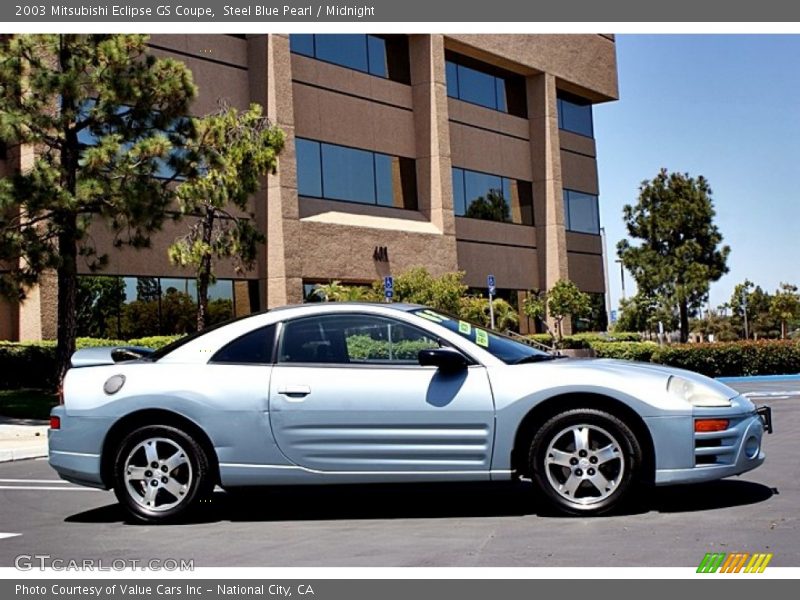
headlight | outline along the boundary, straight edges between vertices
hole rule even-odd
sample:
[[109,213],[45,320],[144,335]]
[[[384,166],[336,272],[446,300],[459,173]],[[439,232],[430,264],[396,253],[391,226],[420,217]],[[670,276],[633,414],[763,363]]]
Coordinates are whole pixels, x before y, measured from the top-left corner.
[[696,407],[731,407],[730,399],[716,390],[703,384],[691,381],[682,377],[673,375],[668,379],[667,386],[668,393]]

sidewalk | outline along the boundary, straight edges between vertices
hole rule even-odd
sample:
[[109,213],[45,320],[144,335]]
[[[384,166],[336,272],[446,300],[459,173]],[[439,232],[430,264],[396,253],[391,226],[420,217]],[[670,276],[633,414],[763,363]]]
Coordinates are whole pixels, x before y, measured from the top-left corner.
[[47,421],[28,419],[17,419],[0,416],[0,463],[17,460],[43,457],[47,457],[47,432],[49,425]]

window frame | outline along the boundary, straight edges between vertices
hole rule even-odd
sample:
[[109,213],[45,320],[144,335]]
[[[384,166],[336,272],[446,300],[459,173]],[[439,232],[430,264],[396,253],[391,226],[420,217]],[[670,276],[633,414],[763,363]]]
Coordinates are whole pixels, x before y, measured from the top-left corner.
[[[527,102],[527,91],[524,84],[524,75],[451,51],[446,51],[445,58],[446,92],[448,97],[472,105],[519,118],[528,119]],[[490,106],[464,98],[462,92],[462,85],[463,81],[461,69],[466,69],[488,77],[492,79],[492,92],[494,99],[494,105]],[[516,91],[514,97],[522,102],[509,102],[509,86]],[[455,79],[453,80],[447,76],[450,64],[454,67]],[[498,89],[499,84],[503,91],[501,99]],[[452,82],[455,95],[450,94]]]
[[[601,231],[599,204],[599,195],[569,188],[562,188],[564,208],[564,223],[566,231],[579,234],[600,236]],[[586,231],[571,228],[571,223],[570,206],[572,201],[569,194],[572,193],[580,194],[593,198],[595,213],[597,219],[596,223],[597,227],[596,231]]]
[[[489,222],[515,225],[527,227],[533,227],[536,225],[534,205],[533,184],[531,181],[524,180],[488,172],[451,165],[451,179],[453,182],[453,212],[455,217]],[[501,185],[500,190],[509,207],[510,220],[506,221],[498,221],[476,217],[471,217],[466,214],[469,207],[467,200],[467,191],[466,172],[476,173],[476,174],[499,178]],[[513,221],[513,212],[511,202],[511,198],[505,196],[506,187],[511,188],[512,182],[516,182],[517,187],[521,182],[530,186],[530,223],[519,222]],[[459,188],[463,195],[464,214],[458,214],[457,209],[457,205],[461,202],[457,197],[455,181],[455,170],[461,171],[461,184]]]
[[353,312],[338,312],[313,315],[300,316],[280,322],[276,337],[273,358],[275,366],[286,367],[342,368],[401,369],[431,369],[418,363],[380,362],[349,362],[345,363],[337,362],[287,362],[281,360],[281,351],[287,326],[300,321],[325,318],[350,318],[354,317],[384,320],[411,328],[422,333],[428,338],[435,339],[440,348],[445,347],[455,350],[464,356],[469,366],[480,365],[475,359],[460,348],[433,332],[427,330],[412,322],[381,314]]
[[[320,195],[313,195],[302,192],[300,188],[300,167],[296,151],[297,187],[298,197],[312,198],[335,202],[343,202],[357,205],[378,207],[388,209],[419,212],[419,199],[417,191],[416,158],[389,154],[381,152],[297,136],[295,140],[295,146],[300,141],[317,145],[319,184]],[[323,145],[359,152],[371,154],[371,170],[373,201],[370,202],[326,196],[325,185],[325,162],[323,156]],[[379,203],[379,195],[378,168],[376,162],[378,155],[388,157],[392,159],[411,161],[409,167],[414,176],[413,186],[408,186],[413,188],[413,198],[406,198],[403,193],[403,203],[413,200],[413,207],[388,205]],[[399,167],[401,172],[400,182],[402,195],[403,187],[402,167]]]
[[[389,63],[389,47],[385,36],[374,34],[328,34],[308,33],[306,34],[290,34],[290,53],[319,61],[324,63],[382,79],[406,85],[410,85],[410,80],[406,76],[394,77],[390,76]],[[317,45],[317,35],[349,35],[363,37],[364,39],[366,66],[366,70],[354,66],[333,61],[326,58],[322,58],[318,56]],[[371,49],[370,38],[381,40],[383,43],[383,50],[384,66],[387,74],[383,75],[372,71],[371,66],[374,62],[371,55]],[[311,35],[312,54],[310,54],[292,49],[291,40],[292,35]],[[410,61],[410,58],[406,52],[405,60]],[[410,71],[410,67],[406,69]]]
[[[557,102],[558,124],[559,130],[566,131],[570,133],[594,140],[594,120],[593,105],[591,101],[573,95],[562,91],[557,91]],[[565,126],[564,119],[564,112],[561,105],[565,102],[574,106],[581,107],[588,107],[589,115],[589,133]]]

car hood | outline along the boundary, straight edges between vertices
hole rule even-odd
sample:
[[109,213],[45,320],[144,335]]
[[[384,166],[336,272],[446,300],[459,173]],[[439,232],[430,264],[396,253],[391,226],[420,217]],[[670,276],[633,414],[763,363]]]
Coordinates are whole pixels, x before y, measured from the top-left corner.
[[714,379],[692,371],[658,364],[610,359],[574,359],[568,358],[546,363],[558,369],[585,371],[592,373],[601,373],[632,380],[659,378],[665,381],[672,376],[679,376],[683,378],[712,388],[729,398],[736,397],[739,393],[726,385]]

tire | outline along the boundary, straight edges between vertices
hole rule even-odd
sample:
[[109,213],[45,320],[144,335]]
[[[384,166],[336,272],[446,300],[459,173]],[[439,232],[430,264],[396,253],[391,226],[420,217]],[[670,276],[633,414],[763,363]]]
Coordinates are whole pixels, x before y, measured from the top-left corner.
[[618,508],[628,500],[641,477],[643,460],[642,448],[634,433],[624,422],[612,414],[597,409],[581,408],[564,412],[549,419],[538,429],[531,442],[529,457],[529,471],[535,486],[554,508],[565,514],[588,516],[606,513]]
[[136,429],[126,436],[118,448],[114,462],[113,478],[115,495],[120,503],[135,520],[148,523],[165,523],[185,520],[201,502],[209,497],[213,489],[213,479],[208,456],[201,446],[189,435],[176,427],[164,425],[148,425]]

